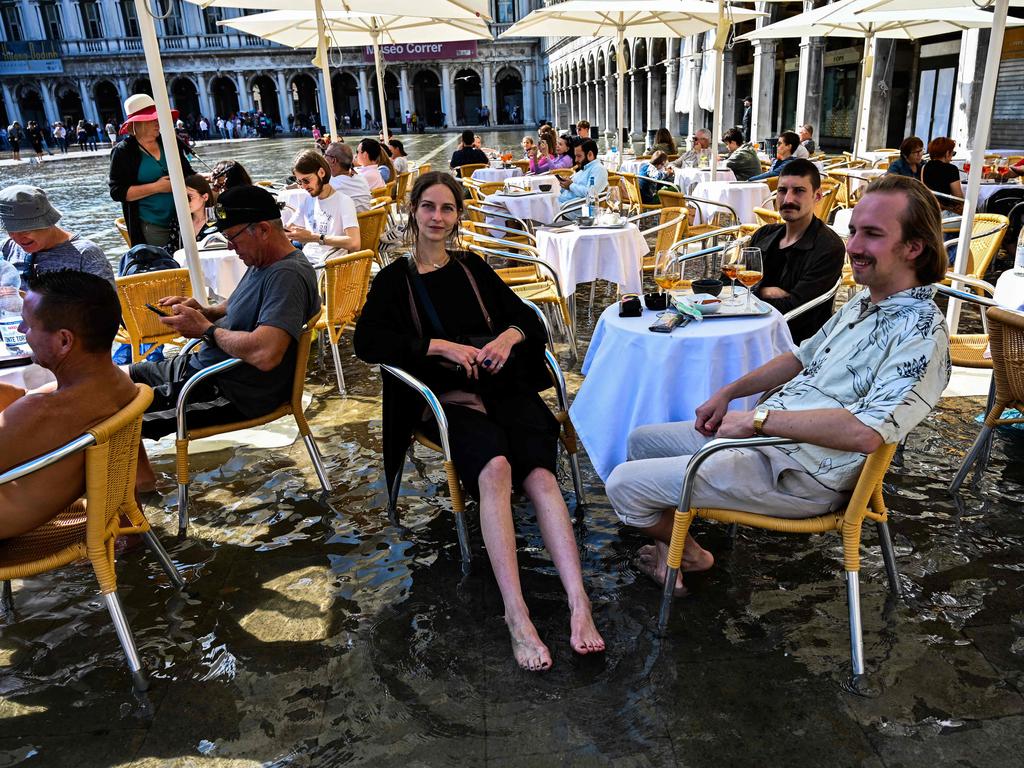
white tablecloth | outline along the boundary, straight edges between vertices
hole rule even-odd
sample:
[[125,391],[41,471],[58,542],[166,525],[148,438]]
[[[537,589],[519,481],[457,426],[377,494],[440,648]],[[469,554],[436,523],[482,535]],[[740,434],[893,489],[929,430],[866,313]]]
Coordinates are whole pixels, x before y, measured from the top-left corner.
[[[987,200],[998,191],[1005,189],[1014,189],[1020,191],[1024,188],[1020,183],[993,183],[989,184],[980,184],[977,199],[977,210],[980,212],[985,212]],[[966,182],[963,182],[963,189],[966,194]]]
[[[608,307],[599,320],[583,364],[585,378],[570,410],[572,421],[600,478],[606,479],[614,467],[626,460],[627,435],[637,426],[695,419],[695,409],[718,389],[779,354],[794,350],[789,330],[781,315],[774,309],[770,315],[754,318],[710,319],[692,323],[667,335],[647,330],[659,313],[646,310],[640,318],[619,318],[616,304]],[[758,396],[733,401],[733,409],[753,408]]]
[[849,187],[851,192],[865,186],[875,179],[886,174],[888,170],[880,169],[851,169],[849,180]]
[[618,160],[617,156],[612,154],[607,154],[599,157],[609,171],[633,174],[638,174],[643,164],[649,162],[648,160],[639,160],[632,156],[625,157],[622,161],[621,166],[616,168]]
[[[201,250],[199,254],[201,266],[206,284],[214,293],[223,298],[228,298],[243,276],[247,268],[238,256],[236,252],[228,248],[223,249]],[[178,250],[173,257],[181,266],[186,266],[184,250]]]
[[623,228],[604,228],[580,229],[575,227],[565,232],[538,230],[537,235],[537,248],[541,258],[552,266],[557,274],[563,295],[568,296],[574,292],[577,284],[603,279],[617,283],[624,291],[638,293],[642,291],[641,273],[643,257],[651,250],[636,225],[630,224]]
[[541,174],[537,175],[528,175],[516,177],[514,181],[509,182],[509,186],[534,191],[542,191],[538,188],[542,185],[550,185],[550,189],[547,190],[548,193],[553,193],[557,196],[559,189],[558,180],[556,176],[549,174]]
[[[680,191],[687,195],[692,193],[692,191],[697,184],[711,181],[711,169],[687,168],[675,168],[674,173],[674,180]],[[732,170],[720,166],[716,171],[716,181],[727,182],[737,181]]]
[[506,179],[523,175],[521,169],[517,167],[509,168],[488,168],[478,169],[473,172],[471,178],[476,181],[481,182],[501,182]]
[[[486,196],[485,202],[506,207],[515,217],[526,220],[530,219],[546,224],[551,223],[557,216],[560,206],[558,200],[558,188],[556,184],[551,192],[517,196],[500,193],[496,193]],[[492,223],[504,223],[493,217],[488,217],[487,222]]]
[[[0,368],[0,382],[25,389],[35,389],[56,380],[51,372],[33,363],[29,365],[7,368]],[[6,354],[6,347],[2,351]]]
[[1024,274],[1015,274],[1013,268],[1003,272],[997,280],[994,301],[1007,308],[1017,310],[1024,310]]
[[[753,224],[757,222],[752,209],[759,206],[772,194],[767,184],[760,182],[749,182],[705,181],[697,184],[690,193],[694,197],[729,204],[736,211],[741,223]],[[699,222],[703,223],[706,217],[712,216],[717,212],[727,212],[723,208],[705,206],[695,203],[698,207]]]

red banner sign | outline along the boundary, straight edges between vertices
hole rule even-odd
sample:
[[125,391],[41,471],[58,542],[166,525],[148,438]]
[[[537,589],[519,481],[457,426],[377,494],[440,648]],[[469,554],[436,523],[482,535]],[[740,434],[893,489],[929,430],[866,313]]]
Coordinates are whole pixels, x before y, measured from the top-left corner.
[[[414,61],[448,59],[471,59],[477,57],[477,41],[430,43],[400,44],[380,44],[381,57],[386,61],[392,62],[399,61]],[[373,50],[371,46],[366,46],[364,50],[364,60],[368,62],[374,62]]]

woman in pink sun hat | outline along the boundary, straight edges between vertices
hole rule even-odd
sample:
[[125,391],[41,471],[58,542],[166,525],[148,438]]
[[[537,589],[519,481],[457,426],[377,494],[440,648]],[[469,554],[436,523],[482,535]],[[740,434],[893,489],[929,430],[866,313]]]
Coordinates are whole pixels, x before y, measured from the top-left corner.
[[[129,97],[124,104],[126,118],[119,131],[128,137],[116,145],[111,152],[108,184],[111,198],[121,203],[131,245],[146,244],[174,249],[178,243],[177,223],[167,161],[164,155],[155,103],[150,95],[136,94]],[[186,148],[175,138],[184,176],[189,176],[195,173],[186,156]],[[177,119],[178,111],[172,109],[172,121]]]

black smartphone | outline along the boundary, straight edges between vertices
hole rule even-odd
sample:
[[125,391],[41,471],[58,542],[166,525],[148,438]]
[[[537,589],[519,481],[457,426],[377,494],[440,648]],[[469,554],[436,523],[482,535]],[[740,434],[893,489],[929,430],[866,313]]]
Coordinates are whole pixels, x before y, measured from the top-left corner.
[[145,305],[149,310],[158,315],[162,317],[167,317],[172,316],[167,312],[150,303],[146,303]]
[[683,316],[673,312],[664,312],[658,316],[658,319],[648,329],[653,332],[670,333],[676,327],[680,325],[684,320]]

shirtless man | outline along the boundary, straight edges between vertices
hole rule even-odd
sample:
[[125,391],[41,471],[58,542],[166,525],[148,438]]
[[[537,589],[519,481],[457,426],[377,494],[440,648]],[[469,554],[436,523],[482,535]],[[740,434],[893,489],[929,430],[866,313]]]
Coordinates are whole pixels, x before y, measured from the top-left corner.
[[[83,272],[63,271],[42,274],[30,281],[24,303],[21,330],[25,334],[35,362],[55,374],[56,383],[27,393],[19,388],[0,384],[0,472],[6,471],[65,444],[127,405],[137,393],[134,383],[111,362],[111,347],[121,316],[119,301],[109,281]],[[0,540],[17,536],[38,527],[82,496],[85,490],[84,454],[80,452],[24,478],[0,486]]]

